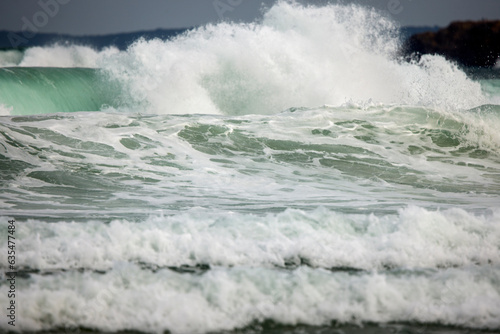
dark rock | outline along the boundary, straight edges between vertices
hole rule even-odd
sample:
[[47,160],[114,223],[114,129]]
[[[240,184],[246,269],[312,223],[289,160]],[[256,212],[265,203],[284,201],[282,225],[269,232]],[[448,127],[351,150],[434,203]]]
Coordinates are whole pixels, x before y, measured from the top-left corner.
[[429,54],[437,54],[442,55],[449,59],[465,66],[482,67],[493,67],[500,57],[500,21],[484,21],[474,22],[470,21],[464,22],[453,22],[447,27],[436,32],[427,32],[411,36],[407,41],[405,47],[406,54],[414,54],[418,55]]

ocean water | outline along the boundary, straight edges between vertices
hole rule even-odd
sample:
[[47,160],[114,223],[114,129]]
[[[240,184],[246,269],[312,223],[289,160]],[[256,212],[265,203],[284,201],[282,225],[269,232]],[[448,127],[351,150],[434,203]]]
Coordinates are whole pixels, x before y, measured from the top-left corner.
[[304,6],[280,1],[264,13],[262,19],[252,24],[224,23],[197,28],[170,40],[139,40],[124,52],[113,48],[97,51],[84,46],[64,45],[0,52],[0,202],[0,265],[2,269],[0,305],[8,305],[8,220],[16,219],[16,327],[9,326],[4,314],[0,331],[75,333],[79,332],[224,333],[499,333],[500,323],[500,78],[498,70],[465,70],[439,56],[426,56],[411,62],[400,60],[398,26],[384,15],[358,6]]

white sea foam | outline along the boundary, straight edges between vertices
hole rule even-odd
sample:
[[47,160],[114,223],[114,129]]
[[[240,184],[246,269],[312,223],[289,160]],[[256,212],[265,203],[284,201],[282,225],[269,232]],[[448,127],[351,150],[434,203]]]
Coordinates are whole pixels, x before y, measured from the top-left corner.
[[199,28],[170,41],[138,41],[126,51],[103,60],[100,65],[110,76],[125,87],[124,99],[147,105],[152,113],[222,113],[226,114],[273,113],[296,106],[340,105],[346,102],[365,103],[369,101],[387,104],[406,104],[437,107],[441,109],[461,109],[474,107],[485,102],[479,83],[472,81],[454,65],[439,56],[425,56],[417,63],[407,63],[397,59],[399,44],[396,25],[376,12],[356,6],[329,5],[321,7],[305,7],[281,0],[267,12],[261,21],[253,24],[218,24]]
[[[459,209],[453,209],[435,212],[416,207],[410,207],[400,211],[398,215],[379,217],[372,215],[345,215],[322,209],[311,212],[289,210],[280,214],[271,214],[264,216],[201,210],[196,210],[171,216],[152,217],[140,223],[117,220],[107,224],[97,222],[52,224],[31,220],[20,226],[17,238],[19,242],[18,265],[42,270],[64,268],[86,268],[100,270],[109,270],[117,260],[144,263],[154,266],[173,266],[205,264],[228,266],[283,266],[287,263],[298,263],[305,261],[316,268],[349,267],[370,270],[377,270],[386,267],[419,268],[432,268],[490,263],[500,265],[498,245],[500,241],[500,212],[495,211],[489,216],[476,216]],[[2,264],[6,265],[6,254],[1,254]]]
[[[399,107],[384,109],[325,108],[288,112],[270,116],[255,115],[230,118],[210,115],[182,116],[159,115],[145,117],[123,113],[76,113],[44,118],[5,118],[0,128],[10,139],[4,143],[4,155],[17,162],[16,181],[7,183],[5,190],[10,189],[7,201],[21,202],[31,208],[30,217],[56,214],[60,217],[74,217],[72,211],[85,209],[96,214],[102,210],[114,218],[129,214],[141,216],[159,208],[171,214],[171,208],[188,208],[194,206],[246,210],[259,212],[288,207],[314,210],[317,206],[335,207],[342,212],[394,211],[408,204],[434,208],[448,208],[462,205],[464,209],[481,211],[498,205],[498,155],[495,150],[500,144],[493,120],[487,117],[496,115],[472,110],[462,113],[467,122],[437,112],[420,108]],[[59,186],[86,198],[80,203],[60,195],[57,190]],[[26,210],[13,208],[8,212],[12,215],[26,215]],[[38,209],[42,200],[44,210]],[[49,193],[55,197],[48,201]],[[21,185],[14,190],[11,185]],[[139,206],[130,206],[131,201]]]
[[4,51],[0,51],[0,67],[6,67],[17,66],[22,60],[23,53],[21,51],[15,50],[6,50]]
[[[45,271],[63,268],[68,271],[46,276],[35,275],[19,287],[18,329],[37,330],[75,325],[110,331],[129,329],[157,332],[169,330],[175,333],[198,333],[242,327],[254,321],[270,319],[282,324],[327,324],[333,320],[341,322],[370,321],[374,322],[405,321],[428,322],[486,328],[500,327],[500,291],[497,283],[500,278],[500,211],[494,211],[487,215],[474,215],[459,209],[432,211],[417,207],[409,207],[394,215],[345,215],[322,209],[311,212],[295,210],[261,216],[196,209],[173,216],[154,216],[142,222],[114,221],[108,224],[97,222],[55,224],[32,220],[19,224],[16,231],[17,266]],[[165,266],[208,264],[212,269],[198,275],[174,273]],[[294,270],[275,269],[301,261],[309,263]],[[323,268],[359,268],[367,271],[352,272],[323,270]],[[6,255],[1,253],[1,265],[7,266]],[[104,270],[104,274],[74,269]],[[6,293],[0,293],[0,302],[5,303]]]
[[6,104],[0,104],[0,116],[6,116],[11,114],[13,110],[13,107],[5,105]]
[[[500,275],[499,266],[469,270],[446,269],[439,272],[413,273],[390,275],[374,273],[353,274],[302,267],[293,271],[285,271],[249,267],[215,268],[201,275],[181,274],[165,269],[154,272],[141,270],[138,266],[121,262],[114,265],[113,270],[104,274],[74,271],[45,276],[35,276],[18,288],[18,303],[16,329],[26,331],[80,326],[110,332],[122,330],[137,330],[160,333],[167,330],[173,333],[204,333],[245,327],[255,321],[271,320],[284,325],[306,324],[311,325],[328,325],[332,320],[342,323],[365,322],[383,323],[407,321],[493,329],[500,327],[500,292],[497,285]],[[7,304],[5,286],[1,286],[0,303]],[[0,327],[5,329],[6,321]]]

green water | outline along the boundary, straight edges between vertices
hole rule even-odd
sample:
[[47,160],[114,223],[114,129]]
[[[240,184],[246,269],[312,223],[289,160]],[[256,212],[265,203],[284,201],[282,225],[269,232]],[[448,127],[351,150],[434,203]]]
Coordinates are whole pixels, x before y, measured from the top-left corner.
[[116,104],[117,88],[105,82],[99,70],[86,68],[57,68],[37,67],[35,68],[0,68],[0,100],[3,108],[17,115],[29,115],[62,112],[89,111],[97,111]]

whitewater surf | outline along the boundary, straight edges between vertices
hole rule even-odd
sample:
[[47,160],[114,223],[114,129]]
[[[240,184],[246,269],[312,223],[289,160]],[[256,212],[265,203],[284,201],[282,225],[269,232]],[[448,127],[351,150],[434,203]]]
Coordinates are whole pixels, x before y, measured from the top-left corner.
[[[0,52],[0,154],[1,250],[7,250],[10,221],[16,220],[16,327],[0,322],[2,331],[55,332],[251,333],[404,333],[495,333],[500,327],[500,81],[494,69],[476,77],[438,55],[409,62],[398,57],[401,44],[396,24],[382,14],[362,7],[341,5],[305,6],[283,1],[268,9],[260,20],[251,24],[224,23],[196,28],[169,40],[139,40],[124,51],[113,48],[98,50],[73,45]],[[8,305],[8,251],[2,251],[0,256],[3,278],[0,288],[0,305]]]

